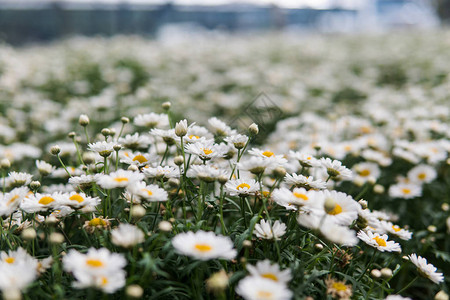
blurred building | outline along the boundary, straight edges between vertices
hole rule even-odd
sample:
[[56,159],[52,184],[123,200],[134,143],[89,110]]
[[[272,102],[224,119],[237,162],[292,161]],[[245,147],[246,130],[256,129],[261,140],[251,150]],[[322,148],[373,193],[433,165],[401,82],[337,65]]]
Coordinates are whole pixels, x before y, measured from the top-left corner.
[[0,0],[0,40],[15,44],[48,40],[75,35],[93,36],[98,35],[107,36],[117,34],[136,34],[154,36],[164,26],[177,24],[182,27],[186,24],[190,24],[187,28],[219,29],[233,32],[237,31],[279,29],[328,32],[352,32],[364,30],[387,30],[395,28],[428,28],[438,26],[438,18],[429,1],[421,0],[372,0],[362,1],[338,0],[320,1],[321,7],[296,7],[291,4],[295,1],[289,0],[289,6],[280,1],[275,5],[253,2],[225,3],[218,5],[186,5],[174,3],[152,3],[110,0],[111,2],[86,1],[78,2],[74,0],[59,1],[41,0]]

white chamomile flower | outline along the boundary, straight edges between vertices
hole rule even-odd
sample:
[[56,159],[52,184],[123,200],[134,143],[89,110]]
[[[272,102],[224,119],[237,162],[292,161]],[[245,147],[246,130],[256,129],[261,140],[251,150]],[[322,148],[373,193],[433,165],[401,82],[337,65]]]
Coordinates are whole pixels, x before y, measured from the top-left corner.
[[222,121],[215,117],[213,117],[209,119],[208,122],[213,133],[220,136],[227,136],[232,134],[233,132],[233,130],[227,125]]
[[359,203],[354,200],[351,196],[341,192],[324,190],[324,191],[315,192],[319,194],[318,195],[313,203],[309,202],[307,204],[310,209],[316,214],[320,216],[326,215],[328,219],[334,220],[337,224],[344,225],[351,225],[352,222],[358,218],[358,212],[361,207]]
[[404,297],[399,295],[391,295],[387,296],[384,300],[412,300],[412,299],[408,297]]
[[303,188],[294,188],[292,192],[288,189],[283,187],[273,191],[272,195],[272,199],[278,204],[284,207],[289,210],[296,210],[300,207],[306,205],[311,202],[315,202],[315,197],[317,196],[317,192],[313,190],[308,191]]
[[323,181],[319,179],[320,180],[313,180],[315,179],[311,176],[297,175],[296,173],[292,173],[292,175],[290,174],[286,174],[284,181],[289,185],[299,187],[303,187],[307,189],[325,189],[327,188],[327,184]]
[[216,144],[211,140],[207,140],[203,142],[193,143],[185,145],[185,151],[190,154],[196,155],[201,159],[205,161],[205,160],[209,160],[214,158],[223,157],[227,151],[224,151],[224,148],[217,144]]
[[79,273],[75,276],[77,281],[73,283],[73,287],[81,289],[88,288],[92,287],[100,290],[106,293],[110,294],[115,292],[125,286],[126,282],[126,272],[122,270],[118,270],[110,273],[104,273],[100,275],[87,273]]
[[394,235],[404,240],[410,240],[412,237],[412,232],[409,231],[400,227],[399,226],[387,221],[380,221],[380,224],[383,229],[390,234]]
[[46,211],[55,209],[62,205],[60,201],[61,195],[60,193],[44,194],[37,193],[35,194],[30,194],[25,197],[22,202],[20,206],[22,210],[28,213],[32,213]]
[[391,185],[388,191],[390,197],[394,198],[411,199],[416,197],[420,197],[422,194],[422,188],[420,185],[412,183],[400,183],[393,185]]
[[168,199],[168,194],[165,190],[154,184],[150,185],[147,185],[144,181],[138,181],[140,182],[135,182],[130,185],[127,189],[130,193],[137,196],[141,199],[145,200],[149,202],[156,202],[161,201],[159,202],[167,201]]
[[36,272],[37,272],[37,267],[38,261],[33,257],[26,252],[27,251],[20,247],[16,250],[10,250],[7,252],[0,252],[0,267],[2,264],[15,265],[26,265],[28,266]]
[[437,174],[436,169],[431,166],[422,164],[417,166],[416,166],[409,171],[407,175],[408,179],[412,182],[421,184],[425,183],[429,183],[434,180],[437,176]]
[[151,142],[149,136],[143,135],[139,135],[139,133],[134,133],[133,135],[129,134],[125,136],[118,139],[118,143],[122,145],[124,148],[133,149],[131,150],[138,149],[146,149]]
[[323,167],[326,169],[329,176],[334,179],[343,180],[348,180],[352,178],[352,171],[346,167],[342,165],[342,162],[338,160],[332,160],[329,158],[321,158],[320,161]]
[[388,237],[386,234],[382,235],[381,235],[377,233],[373,233],[370,231],[359,231],[357,234],[358,238],[360,239],[367,244],[377,249],[382,252],[386,251],[387,252],[401,252],[401,248],[399,244],[394,242],[395,241],[388,241]]
[[214,138],[214,135],[209,132],[205,127],[194,125],[193,127],[192,125],[187,128],[187,134],[188,135],[184,136],[184,141],[187,143],[193,143],[201,141],[209,140]]
[[130,165],[144,166],[149,164],[152,160],[151,155],[147,153],[135,152],[135,153],[128,151],[121,151],[119,154],[120,162],[123,163]]
[[267,259],[263,261],[258,261],[255,266],[248,264],[246,267],[251,276],[260,277],[272,280],[276,282],[287,284],[292,278],[290,269],[288,269],[281,271],[279,264],[273,264]]
[[138,126],[145,127],[150,128],[148,129],[159,127],[165,127],[169,125],[169,122],[167,114],[158,114],[151,112],[153,113],[144,114],[140,114],[134,118],[134,124]]
[[248,276],[241,280],[236,288],[236,293],[243,297],[246,300],[289,300],[292,298],[293,294],[287,287],[285,284],[281,283],[268,279],[260,277],[252,276]]
[[359,181],[363,183],[370,181],[371,181],[375,182],[379,177],[381,173],[379,168],[377,164],[369,162],[365,162],[354,165],[352,169],[354,172],[354,180],[355,182]]
[[253,156],[252,157],[242,160],[237,164],[237,168],[240,170],[248,171],[254,174],[259,174],[264,173],[265,169],[271,166],[272,165],[270,161],[261,157],[257,157]]
[[240,149],[244,148],[248,141],[248,136],[239,134],[235,135],[233,135],[225,138],[225,140],[229,145],[233,145],[236,149]]
[[78,192],[71,192],[69,193],[59,194],[59,200],[61,204],[61,205],[65,205],[76,209],[81,208],[88,206],[93,207],[97,206],[101,201],[101,199],[97,197],[92,197],[88,196],[82,192],[76,193]]
[[316,159],[313,155],[307,153],[303,153],[291,151],[289,153],[290,158],[293,159],[297,160],[300,164],[301,166],[305,168],[318,167],[321,165],[320,161]]
[[118,171],[111,173],[108,175],[103,175],[97,179],[97,184],[103,188],[107,189],[122,188],[128,187],[132,183],[140,181],[144,179],[144,175],[140,173],[126,170],[118,170]]
[[46,176],[50,174],[54,171],[55,167],[48,163],[44,161],[40,160],[36,160],[36,166],[40,174],[42,174],[42,176]]
[[275,155],[273,151],[267,150],[263,150],[256,148],[252,148],[252,149],[248,151],[248,153],[254,156],[262,158],[268,161],[269,162],[271,167],[275,167],[283,165],[287,163],[287,159],[282,156],[284,155]]
[[199,231],[195,233],[191,231],[178,234],[172,239],[172,243],[177,252],[191,257],[196,259],[203,260],[217,259],[217,258],[229,260],[234,259],[237,253],[235,249],[233,249],[233,243],[229,237],[223,236],[219,236],[212,232]]
[[209,182],[213,182],[221,176],[229,176],[228,172],[226,170],[222,169],[209,165],[191,165],[187,173],[187,177],[193,178],[197,178],[204,181]]
[[225,185],[225,190],[232,196],[243,196],[252,195],[256,193],[259,189],[259,184],[253,179],[237,179],[235,180],[229,180]]
[[90,186],[94,183],[97,182],[98,179],[104,175],[100,174],[96,174],[94,175],[90,174],[86,175],[82,174],[84,175],[74,176],[70,177],[68,181],[71,185],[78,186],[82,189],[83,189]]
[[271,225],[270,221],[261,220],[259,224],[255,224],[254,233],[258,238],[269,239],[274,239],[279,240],[281,236],[283,236],[286,232],[286,228],[287,228],[285,224],[277,220]]
[[15,188],[8,193],[4,194],[0,194],[0,216],[8,216],[12,214],[19,206],[29,191],[27,187],[18,187],[20,188]]
[[154,178],[158,179],[158,180],[162,178],[166,179],[173,178],[179,178],[180,176],[180,172],[177,168],[170,166],[157,166],[156,168],[152,167],[144,167],[142,171],[144,175],[148,178]]
[[410,256],[409,254],[410,261],[417,267],[420,274],[425,277],[437,284],[444,281],[444,277],[442,273],[440,273],[436,272],[437,268],[431,264],[428,264],[427,259],[422,257],[415,254],[411,254]]
[[350,229],[346,226],[338,225],[334,220],[327,218],[320,223],[320,227],[319,229],[321,233],[327,240],[339,245],[344,246],[349,246],[347,247],[355,246],[359,241],[356,236],[356,232]]
[[10,293],[14,295],[21,294],[17,291],[22,291],[26,289],[37,277],[37,272],[34,271],[31,266],[21,263],[23,264],[0,264],[0,289],[2,292],[4,297]]
[[114,150],[115,143],[114,142],[110,142],[102,141],[101,142],[97,142],[88,144],[88,148],[89,150],[97,153],[103,157],[108,157]]
[[14,187],[25,186],[29,184],[32,180],[33,175],[23,172],[16,172],[14,171],[9,173],[7,178],[6,179],[6,185],[9,186]]
[[132,247],[144,241],[144,234],[141,229],[133,225],[129,224],[123,224],[125,223],[119,225],[119,227],[111,231],[111,240],[114,245],[119,246],[126,248]]

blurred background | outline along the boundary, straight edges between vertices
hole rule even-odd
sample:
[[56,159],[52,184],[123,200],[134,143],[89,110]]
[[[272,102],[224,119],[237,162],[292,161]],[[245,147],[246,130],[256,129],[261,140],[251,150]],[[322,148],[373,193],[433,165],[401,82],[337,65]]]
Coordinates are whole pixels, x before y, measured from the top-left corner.
[[306,33],[315,32],[333,33],[382,32],[403,29],[427,29],[434,28],[447,24],[450,19],[450,0],[273,0],[247,0],[243,1],[229,0],[51,0],[0,0],[0,41],[15,45],[47,41],[79,35],[90,36],[110,36],[118,34],[132,34],[155,38],[167,35],[173,36],[178,33],[182,35],[208,31],[243,32],[278,30]]

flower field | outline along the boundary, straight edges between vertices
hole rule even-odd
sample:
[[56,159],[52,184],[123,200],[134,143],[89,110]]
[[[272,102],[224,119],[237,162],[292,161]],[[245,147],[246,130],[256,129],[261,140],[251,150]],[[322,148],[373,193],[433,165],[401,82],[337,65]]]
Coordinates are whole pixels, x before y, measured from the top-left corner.
[[183,39],[147,40],[139,37],[73,38],[48,45],[20,47],[0,46],[0,189],[0,288],[3,299],[305,299],[448,299],[450,256],[450,32],[436,32],[363,36],[306,36],[282,35],[236,36],[216,35]]

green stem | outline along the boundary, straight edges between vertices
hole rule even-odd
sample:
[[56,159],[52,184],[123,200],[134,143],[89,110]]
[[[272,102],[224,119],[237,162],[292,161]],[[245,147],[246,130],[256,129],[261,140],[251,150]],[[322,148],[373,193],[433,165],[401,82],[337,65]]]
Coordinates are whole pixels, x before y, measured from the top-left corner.
[[70,177],[72,177],[70,173],[61,159],[59,154],[58,153],[57,157],[60,163],[65,170],[69,176]]
[[404,291],[410,287],[418,278],[420,276],[417,276],[404,287],[399,291],[396,293],[399,295]]

